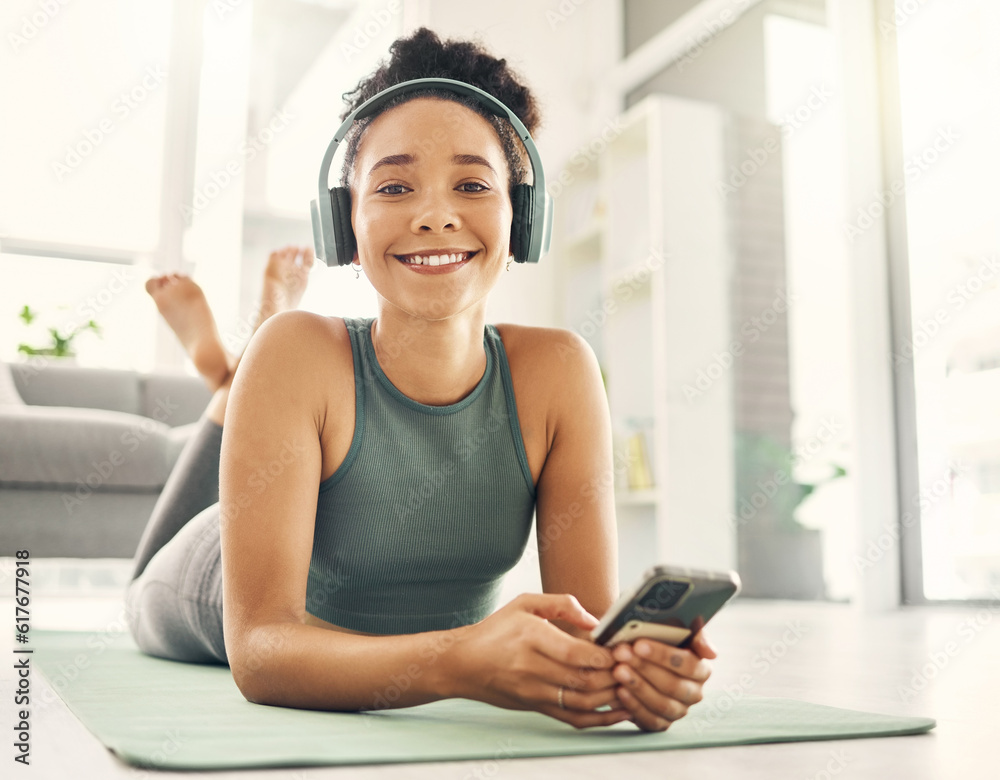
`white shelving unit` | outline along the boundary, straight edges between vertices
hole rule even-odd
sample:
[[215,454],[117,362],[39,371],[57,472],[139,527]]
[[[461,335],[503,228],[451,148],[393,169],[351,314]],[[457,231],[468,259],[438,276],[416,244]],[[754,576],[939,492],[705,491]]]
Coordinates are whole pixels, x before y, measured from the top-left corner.
[[[606,378],[615,443],[617,509],[622,586],[631,584],[646,566],[659,562],[711,568],[734,568],[736,560],[735,530],[730,523],[734,495],[732,370],[723,371],[696,399],[684,391],[729,346],[732,260],[727,201],[718,188],[726,175],[728,116],[716,106],[653,94],[623,114],[620,133],[585,167],[577,157],[567,166],[566,186],[556,199],[554,253],[560,269],[563,325],[583,335],[594,349]],[[628,487],[629,437],[643,430],[652,487]]]

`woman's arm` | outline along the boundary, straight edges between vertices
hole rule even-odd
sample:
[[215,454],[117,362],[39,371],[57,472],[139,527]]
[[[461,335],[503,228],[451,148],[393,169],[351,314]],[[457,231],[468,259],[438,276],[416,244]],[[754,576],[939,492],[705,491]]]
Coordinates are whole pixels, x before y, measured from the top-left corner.
[[[597,360],[591,348],[583,338],[569,331],[548,330],[544,361],[549,410],[547,427],[549,440],[548,453],[537,484],[536,520],[540,570],[543,589],[546,593],[572,593],[590,613],[600,618],[618,596],[617,545],[613,482],[613,460],[611,428],[607,399]],[[562,625],[569,633],[585,638],[588,633],[574,626]]]

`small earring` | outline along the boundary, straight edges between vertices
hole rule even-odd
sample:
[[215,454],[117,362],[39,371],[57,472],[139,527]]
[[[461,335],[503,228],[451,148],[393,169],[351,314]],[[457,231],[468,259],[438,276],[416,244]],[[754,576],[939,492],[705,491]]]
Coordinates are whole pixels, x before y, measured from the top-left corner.
[[508,259],[506,265],[506,271],[510,272],[511,263],[513,259],[513,255],[512,254],[507,257],[509,258]]
[[353,261],[351,264],[351,268],[355,270],[356,277],[354,278],[359,279],[360,277],[360,271],[362,267],[360,264],[355,264]]

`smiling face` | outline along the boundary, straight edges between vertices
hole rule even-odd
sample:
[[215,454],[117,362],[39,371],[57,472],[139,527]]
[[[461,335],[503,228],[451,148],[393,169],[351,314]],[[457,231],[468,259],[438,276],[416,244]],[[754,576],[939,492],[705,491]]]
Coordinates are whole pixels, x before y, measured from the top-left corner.
[[453,101],[427,97],[413,99],[378,116],[368,127],[361,142],[351,184],[352,219],[360,263],[378,293],[381,307],[392,306],[420,319],[441,320],[485,305],[485,298],[498,280],[508,260],[512,211],[508,189],[508,169],[497,132],[481,115]]

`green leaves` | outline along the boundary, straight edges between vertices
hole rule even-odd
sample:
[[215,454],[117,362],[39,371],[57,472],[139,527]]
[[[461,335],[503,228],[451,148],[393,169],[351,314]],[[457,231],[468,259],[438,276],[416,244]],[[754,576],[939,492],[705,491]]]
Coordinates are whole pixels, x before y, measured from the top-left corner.
[[[92,331],[100,337],[103,336],[101,328],[95,320],[91,319],[83,325],[73,326],[71,330],[63,336],[56,327],[47,327],[50,338],[50,343],[40,347],[34,347],[26,343],[19,343],[17,350],[21,354],[60,357],[74,356],[73,342],[76,337],[85,331]],[[37,318],[38,314],[34,311],[26,304],[17,316],[27,325],[31,325]]]

